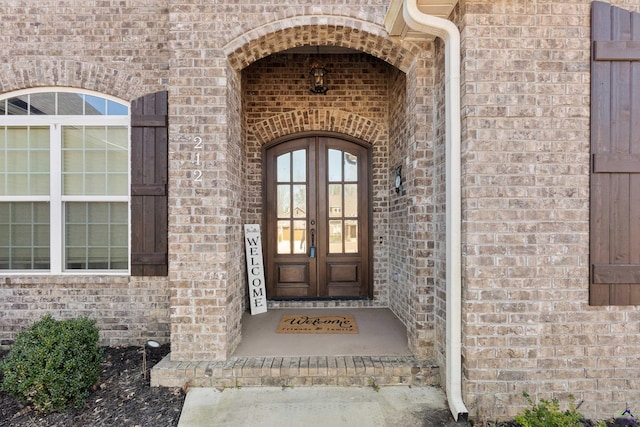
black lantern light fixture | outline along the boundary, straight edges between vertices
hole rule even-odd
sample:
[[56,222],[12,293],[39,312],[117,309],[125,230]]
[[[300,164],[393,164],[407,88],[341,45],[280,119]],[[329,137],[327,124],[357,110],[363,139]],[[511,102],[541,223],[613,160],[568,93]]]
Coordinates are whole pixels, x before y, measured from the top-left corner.
[[[318,57],[316,57],[311,60],[309,75],[310,81],[310,92],[317,94],[324,94],[328,91],[328,87],[326,85],[326,76],[328,72],[326,68],[323,66]],[[317,46],[317,53],[319,56],[319,46]]]
[[395,171],[394,184],[396,193],[399,193],[403,191],[402,167],[401,165],[397,167],[396,166]]

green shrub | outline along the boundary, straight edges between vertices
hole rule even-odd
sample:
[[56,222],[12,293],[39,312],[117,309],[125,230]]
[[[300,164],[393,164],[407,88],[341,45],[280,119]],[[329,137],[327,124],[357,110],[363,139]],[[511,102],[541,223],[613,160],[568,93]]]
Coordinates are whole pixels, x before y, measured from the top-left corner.
[[53,319],[50,315],[46,315],[27,329],[19,333],[8,355],[0,365],[4,378],[1,389],[18,399],[31,405],[43,412],[63,411],[71,406],[81,406],[87,397],[89,387],[98,381],[102,356],[102,351],[98,344],[99,340],[99,332],[93,319],[81,318],[58,321]]
[[543,399],[536,405],[526,392],[522,394],[532,408],[526,409],[515,417],[515,421],[522,427],[583,427],[582,423],[583,415],[576,410],[573,396],[570,396],[569,408],[561,412],[558,400],[555,398],[550,401]]

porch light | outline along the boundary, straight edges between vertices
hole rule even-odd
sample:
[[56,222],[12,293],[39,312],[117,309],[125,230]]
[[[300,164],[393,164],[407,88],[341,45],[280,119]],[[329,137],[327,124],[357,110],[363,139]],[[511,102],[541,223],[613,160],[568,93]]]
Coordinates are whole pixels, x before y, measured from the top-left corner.
[[[318,58],[312,58],[309,74],[310,82],[310,92],[317,94],[324,94],[328,91],[328,87],[326,85],[326,75],[328,72],[326,68],[322,65]],[[317,46],[317,52],[319,55],[319,46]]]
[[397,193],[399,193],[403,191],[402,167],[400,164],[395,170],[395,182],[394,180],[396,194]]

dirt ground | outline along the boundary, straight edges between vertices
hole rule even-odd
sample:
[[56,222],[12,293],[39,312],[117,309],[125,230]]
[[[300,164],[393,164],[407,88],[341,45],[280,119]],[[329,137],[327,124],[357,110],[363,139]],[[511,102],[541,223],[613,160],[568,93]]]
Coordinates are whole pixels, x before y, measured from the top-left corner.
[[[18,401],[6,393],[0,392],[0,427],[43,427],[73,427],[77,426],[124,427],[162,427],[177,426],[185,396],[180,388],[164,388],[150,387],[148,374],[146,380],[142,368],[142,347],[105,347],[104,358],[101,368],[100,380],[93,388],[83,408],[72,409],[65,413],[54,413],[43,415]],[[161,360],[170,351],[169,344],[156,349],[148,349],[147,364],[148,369]],[[0,353],[0,359],[6,355],[6,351]]]

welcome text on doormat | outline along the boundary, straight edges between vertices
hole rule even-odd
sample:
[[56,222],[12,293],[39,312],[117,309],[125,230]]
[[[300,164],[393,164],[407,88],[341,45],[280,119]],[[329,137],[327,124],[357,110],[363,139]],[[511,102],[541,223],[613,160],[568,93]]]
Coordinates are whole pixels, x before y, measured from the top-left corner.
[[277,329],[276,333],[303,334],[358,334],[358,328],[355,320],[355,316],[351,315],[294,315],[283,315]]

